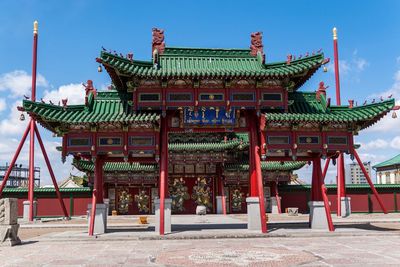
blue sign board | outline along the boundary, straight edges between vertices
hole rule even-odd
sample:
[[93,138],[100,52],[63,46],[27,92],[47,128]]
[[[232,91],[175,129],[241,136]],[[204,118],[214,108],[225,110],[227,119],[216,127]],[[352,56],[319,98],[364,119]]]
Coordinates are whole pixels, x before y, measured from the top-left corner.
[[225,107],[199,107],[196,113],[192,108],[185,107],[184,110],[184,124],[203,126],[235,126],[235,113],[233,109],[226,111]]

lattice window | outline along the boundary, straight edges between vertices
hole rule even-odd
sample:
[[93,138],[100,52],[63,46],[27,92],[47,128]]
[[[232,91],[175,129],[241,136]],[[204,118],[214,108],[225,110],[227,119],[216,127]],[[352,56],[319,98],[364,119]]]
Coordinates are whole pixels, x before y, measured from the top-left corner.
[[69,144],[67,145],[72,146],[89,146],[91,145],[90,138],[69,138]]
[[160,101],[160,97],[161,98],[159,93],[140,93],[139,96],[139,101],[142,102],[156,102]]
[[290,142],[290,140],[289,136],[268,136],[268,144],[289,144]]
[[263,101],[282,101],[282,94],[280,93],[263,93],[262,98]]

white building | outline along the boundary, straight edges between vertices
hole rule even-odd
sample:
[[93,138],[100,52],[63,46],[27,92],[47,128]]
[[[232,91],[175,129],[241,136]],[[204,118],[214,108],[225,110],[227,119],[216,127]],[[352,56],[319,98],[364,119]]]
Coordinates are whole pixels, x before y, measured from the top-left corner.
[[388,160],[373,166],[373,167],[376,171],[377,184],[396,184],[400,183],[400,154]]
[[[355,184],[367,184],[367,181],[360,167],[357,162],[353,162],[353,163],[347,165],[346,168],[346,183]],[[370,177],[371,177],[371,163],[369,162],[363,162],[363,164]]]

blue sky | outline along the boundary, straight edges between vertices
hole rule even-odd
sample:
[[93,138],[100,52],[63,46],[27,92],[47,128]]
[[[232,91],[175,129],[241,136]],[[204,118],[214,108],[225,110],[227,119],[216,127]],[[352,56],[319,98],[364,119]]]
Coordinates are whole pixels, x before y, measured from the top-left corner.
[[[355,99],[360,105],[365,99],[392,94],[400,100],[400,20],[398,13],[400,1],[388,1],[215,1],[23,1],[1,1],[0,6],[1,14],[0,21],[0,165],[10,160],[26,123],[18,120],[19,114],[15,108],[21,100],[23,94],[29,94],[31,66],[32,40],[32,21],[39,20],[38,100],[42,97],[55,100],[68,97],[71,103],[82,101],[83,89],[79,84],[91,78],[97,88],[105,88],[110,82],[107,73],[97,73],[97,65],[94,59],[99,53],[101,46],[124,53],[133,52],[136,59],[149,59],[151,55],[151,29],[156,26],[165,30],[167,46],[246,48],[250,45],[250,32],[262,31],[267,62],[285,60],[287,54],[301,55],[322,48],[326,56],[332,58],[332,26],[338,27],[341,75],[342,103],[346,104],[348,99]],[[387,118],[370,129],[361,133],[355,140],[363,145],[359,152],[364,159],[378,162],[400,153],[400,119]],[[69,164],[61,164],[59,154],[54,148],[61,141],[42,129],[43,135],[59,179],[65,178],[72,171]],[[329,86],[328,95],[334,98],[334,84],[332,66],[326,74],[319,70],[301,90],[315,90],[319,81],[324,81]],[[299,172],[303,180],[309,180],[309,168]],[[42,170],[43,183],[49,182],[47,171]],[[333,168],[328,174],[327,183],[334,180]],[[19,161],[24,164],[27,158],[26,152]],[[38,164],[43,167],[42,158],[38,155]]]

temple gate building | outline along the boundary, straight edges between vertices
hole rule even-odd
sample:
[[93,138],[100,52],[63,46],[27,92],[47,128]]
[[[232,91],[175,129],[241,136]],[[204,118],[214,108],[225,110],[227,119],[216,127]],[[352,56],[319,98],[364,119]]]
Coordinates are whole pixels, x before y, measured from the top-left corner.
[[[250,49],[220,49],[169,47],[164,44],[164,30],[153,29],[152,54],[151,61],[136,60],[131,52],[125,56],[114,51],[103,50],[96,60],[99,64],[99,71],[106,70],[112,81],[111,90],[98,92],[90,79],[86,86],[85,105],[69,105],[65,99],[60,106],[24,100],[22,110],[32,116],[44,127],[62,138],[62,160],[72,154],[75,167],[88,173],[97,195],[97,202],[100,208],[104,199],[109,199],[111,208],[122,214],[147,214],[158,210],[164,211],[171,201],[173,213],[195,213],[197,206],[204,206],[209,213],[247,212],[256,228],[266,232],[264,196],[271,196],[271,202],[280,210],[277,183],[287,183],[290,179],[290,173],[308,163],[313,165],[312,190],[310,201],[318,203],[325,199],[323,174],[321,168],[321,157],[334,161],[342,153],[357,157],[353,137],[361,130],[373,124],[389,112],[394,106],[394,100],[390,99],[357,107],[351,99],[348,105],[334,106],[326,96],[326,87],[323,82],[306,92],[299,90],[313,74],[330,61],[321,51],[308,53],[303,56],[288,55],[283,62],[268,62],[264,52],[261,33],[252,33]],[[159,230],[162,235],[168,227],[165,218],[169,216],[167,212],[159,212]],[[325,208],[328,214],[329,208],[325,201]]]

